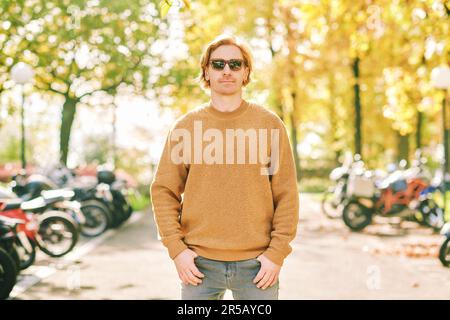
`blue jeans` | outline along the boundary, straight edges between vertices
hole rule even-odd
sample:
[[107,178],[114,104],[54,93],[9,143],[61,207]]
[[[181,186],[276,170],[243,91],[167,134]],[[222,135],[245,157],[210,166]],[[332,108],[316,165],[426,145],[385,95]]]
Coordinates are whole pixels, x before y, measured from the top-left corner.
[[194,261],[199,271],[205,275],[202,279],[202,283],[195,286],[194,285],[181,283],[182,288],[181,292],[182,300],[222,300],[226,289],[231,289],[234,300],[278,300],[279,284],[279,280],[271,287],[269,287],[264,290],[257,287],[253,281],[260,269],[261,265],[258,259],[254,259],[235,261],[220,261],[208,259],[197,255]]

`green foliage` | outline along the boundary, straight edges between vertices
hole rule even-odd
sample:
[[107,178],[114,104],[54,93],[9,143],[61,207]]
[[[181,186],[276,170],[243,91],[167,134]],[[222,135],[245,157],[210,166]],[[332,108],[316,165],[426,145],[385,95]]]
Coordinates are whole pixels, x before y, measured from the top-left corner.
[[2,148],[0,148],[0,155],[1,163],[16,162],[20,162],[20,139],[16,137],[9,137],[4,143],[2,140]]
[[[151,204],[150,197],[148,193],[149,192],[143,193],[139,192],[135,192],[129,196],[128,199],[134,211],[140,211],[148,208]],[[147,192],[149,188],[150,187],[147,188]]]

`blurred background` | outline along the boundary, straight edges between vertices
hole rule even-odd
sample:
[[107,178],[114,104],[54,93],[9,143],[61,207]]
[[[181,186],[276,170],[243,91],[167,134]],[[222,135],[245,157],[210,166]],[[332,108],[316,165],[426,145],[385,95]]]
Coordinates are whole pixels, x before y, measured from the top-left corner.
[[[366,170],[381,170],[390,173],[420,165],[426,166],[429,178],[440,177],[436,185],[443,191],[443,177],[450,174],[449,149],[450,111],[448,107],[450,2],[443,0],[356,0],[329,1],[303,0],[228,1],[178,0],[174,1],[64,0],[0,0],[0,184],[7,188],[17,173],[43,173],[56,166],[69,168],[75,176],[95,176],[99,165],[108,164],[133,190],[129,200],[134,210],[142,210],[150,207],[149,188],[169,128],[175,119],[208,100],[208,92],[203,91],[195,79],[200,71],[200,56],[207,43],[222,33],[231,33],[248,41],[254,55],[255,67],[251,82],[244,91],[244,98],[267,107],[279,115],[288,128],[296,162],[301,193],[313,193],[312,198],[318,200],[337,183],[329,174],[343,164],[346,154],[363,161]],[[442,208],[442,197],[436,200]]]
[[[12,166],[20,166],[21,124],[21,108],[24,108],[26,166],[46,166],[60,161],[71,168],[110,161],[131,175],[142,188],[144,196],[161,151],[162,142],[169,126],[175,118],[206,101],[208,96],[193,79],[199,74],[199,60],[203,47],[220,33],[230,32],[247,40],[253,51],[256,64],[252,82],[245,91],[244,97],[274,110],[288,126],[294,147],[301,191],[324,191],[326,187],[328,174],[346,150],[361,154],[369,167],[381,167],[401,159],[411,160],[416,148],[422,148],[435,169],[443,155],[442,106],[447,91],[433,84],[431,75],[434,68],[449,65],[449,7],[446,1],[275,1],[254,2],[184,1],[6,1],[1,2],[0,47],[0,126],[2,178],[6,180]],[[19,61],[28,64],[35,75],[22,85],[14,81],[11,71]]]

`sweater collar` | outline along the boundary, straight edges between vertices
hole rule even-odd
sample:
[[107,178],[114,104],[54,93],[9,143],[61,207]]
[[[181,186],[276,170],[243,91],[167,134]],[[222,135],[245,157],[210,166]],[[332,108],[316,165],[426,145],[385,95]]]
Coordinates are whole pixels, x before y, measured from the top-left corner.
[[221,111],[217,109],[212,105],[212,101],[209,102],[206,108],[207,111],[211,114],[219,118],[226,119],[234,118],[237,117],[242,114],[248,109],[249,105],[249,104],[246,100],[242,99],[240,104],[239,107],[232,111]]

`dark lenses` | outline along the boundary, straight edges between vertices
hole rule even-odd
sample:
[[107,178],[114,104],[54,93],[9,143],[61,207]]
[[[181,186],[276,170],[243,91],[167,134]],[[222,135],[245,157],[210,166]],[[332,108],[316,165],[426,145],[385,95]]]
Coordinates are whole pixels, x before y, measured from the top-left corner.
[[225,64],[226,64],[224,60],[212,60],[211,63],[212,67],[217,70],[223,70],[225,68]]
[[222,70],[224,69],[226,64],[228,64],[231,70],[236,71],[240,70],[244,61],[237,59],[232,59],[228,61],[226,61],[222,59],[218,59],[216,60],[211,60],[211,64],[214,69],[217,70]]
[[242,65],[242,61],[238,60],[230,60],[229,62],[229,66],[231,70],[235,71],[240,70]]

